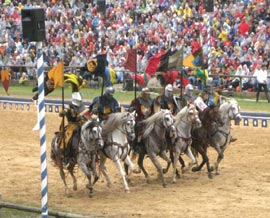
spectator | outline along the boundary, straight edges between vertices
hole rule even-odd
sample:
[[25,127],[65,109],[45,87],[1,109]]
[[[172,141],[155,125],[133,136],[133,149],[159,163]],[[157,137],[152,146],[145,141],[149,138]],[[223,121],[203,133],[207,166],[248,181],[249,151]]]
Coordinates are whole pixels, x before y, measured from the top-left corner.
[[256,102],[259,102],[259,97],[260,93],[262,90],[263,89],[265,93],[265,96],[268,101],[268,103],[270,103],[270,99],[268,95],[267,78],[267,69],[265,64],[263,65],[258,65],[257,68],[256,68],[253,76],[256,77],[257,81],[257,89],[256,98]]

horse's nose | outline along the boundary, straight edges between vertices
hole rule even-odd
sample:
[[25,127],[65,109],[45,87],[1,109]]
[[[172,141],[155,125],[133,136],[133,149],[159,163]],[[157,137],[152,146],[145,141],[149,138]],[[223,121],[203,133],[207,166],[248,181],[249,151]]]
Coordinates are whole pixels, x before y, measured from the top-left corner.
[[235,124],[238,125],[239,125],[241,120],[242,120],[242,116],[239,114],[238,114],[235,119]]
[[132,142],[135,138],[135,133],[131,133],[129,136],[130,140],[132,140]]
[[103,140],[99,140],[97,144],[99,148],[103,148],[104,146],[104,141]]

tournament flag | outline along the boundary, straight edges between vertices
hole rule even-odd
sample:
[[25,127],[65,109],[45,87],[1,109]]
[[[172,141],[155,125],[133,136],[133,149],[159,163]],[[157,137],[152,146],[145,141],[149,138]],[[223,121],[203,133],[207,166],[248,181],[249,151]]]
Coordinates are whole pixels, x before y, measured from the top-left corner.
[[129,49],[127,52],[127,59],[125,63],[124,64],[124,68],[125,68],[131,71],[131,72],[135,72],[137,71],[136,67],[137,63],[137,49]]
[[86,68],[88,71],[96,76],[98,76],[104,78],[105,71],[107,64],[108,66],[107,58],[107,54],[99,54],[94,58],[89,60],[86,64]]
[[10,77],[10,70],[2,70],[1,73],[1,80],[4,88],[6,92],[7,94],[8,92]]
[[72,93],[75,92],[77,92],[86,85],[86,83],[82,77],[75,74],[64,74],[64,82],[66,83],[70,83],[72,87]]
[[[151,57],[148,61],[147,68],[146,66],[145,72],[149,75],[151,76],[155,74],[158,70],[163,71],[164,66],[165,67],[166,67],[167,57],[167,52],[163,52],[165,51],[158,53]],[[159,69],[159,67],[162,68],[162,69]]]
[[48,72],[48,75],[49,79],[53,79],[54,83],[54,88],[61,87],[65,86],[64,85],[64,62],[62,61],[60,62]]

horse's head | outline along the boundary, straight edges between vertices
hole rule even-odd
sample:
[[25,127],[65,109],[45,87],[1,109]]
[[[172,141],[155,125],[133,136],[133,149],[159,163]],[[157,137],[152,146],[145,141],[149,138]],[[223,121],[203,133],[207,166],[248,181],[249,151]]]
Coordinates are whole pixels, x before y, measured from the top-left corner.
[[131,112],[129,112],[126,114],[126,118],[123,124],[123,128],[127,135],[128,139],[133,141],[135,138],[135,128],[134,130],[135,122],[135,111]]
[[[228,105],[227,112],[225,113],[227,113],[230,120],[235,120],[236,124],[239,124],[242,119],[242,117],[240,113],[240,106],[239,106],[237,101],[233,99],[231,99],[228,103],[227,101]],[[226,110],[226,108],[223,109]]]
[[235,120],[235,123],[238,125],[242,119],[242,117],[240,113],[240,106],[239,106],[237,101],[233,99],[229,102],[231,106],[228,112],[229,112],[229,117],[233,120]]
[[102,129],[100,125],[99,118],[95,117],[91,117],[87,122],[83,124],[81,131],[81,138],[83,142],[85,145],[90,144],[91,141],[94,141],[94,143],[97,149],[99,149],[103,148],[104,144],[104,142],[102,138]]
[[201,120],[200,120],[198,111],[194,105],[192,104],[191,104],[187,106],[186,117],[187,121],[194,125],[195,128],[200,128],[202,125]]
[[169,131],[170,135],[170,137],[175,137],[176,135],[176,129],[174,125],[174,120],[172,114],[170,110],[161,110],[161,111],[163,114],[163,124],[166,130]]

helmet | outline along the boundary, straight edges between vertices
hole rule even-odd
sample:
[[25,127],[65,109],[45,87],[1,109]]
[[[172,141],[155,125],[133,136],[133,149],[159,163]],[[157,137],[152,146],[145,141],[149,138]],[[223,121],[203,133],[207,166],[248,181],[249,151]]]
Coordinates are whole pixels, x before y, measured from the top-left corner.
[[194,89],[192,84],[189,84],[185,87],[185,91],[186,95],[191,96],[193,93]]
[[149,97],[150,93],[150,92],[149,88],[146,87],[142,89],[141,94],[143,98],[147,99]]
[[79,107],[80,106],[81,106],[82,101],[82,97],[80,93],[78,92],[73,92],[72,95],[72,104]]
[[105,91],[104,95],[106,95],[109,96],[107,95],[113,96],[115,92],[115,89],[111,86],[109,87],[107,87]]
[[142,89],[142,94],[150,94],[150,91],[148,87],[146,87]]
[[173,86],[171,84],[167,84],[169,85],[166,85],[165,90],[165,96],[168,97],[172,96],[173,94]]

